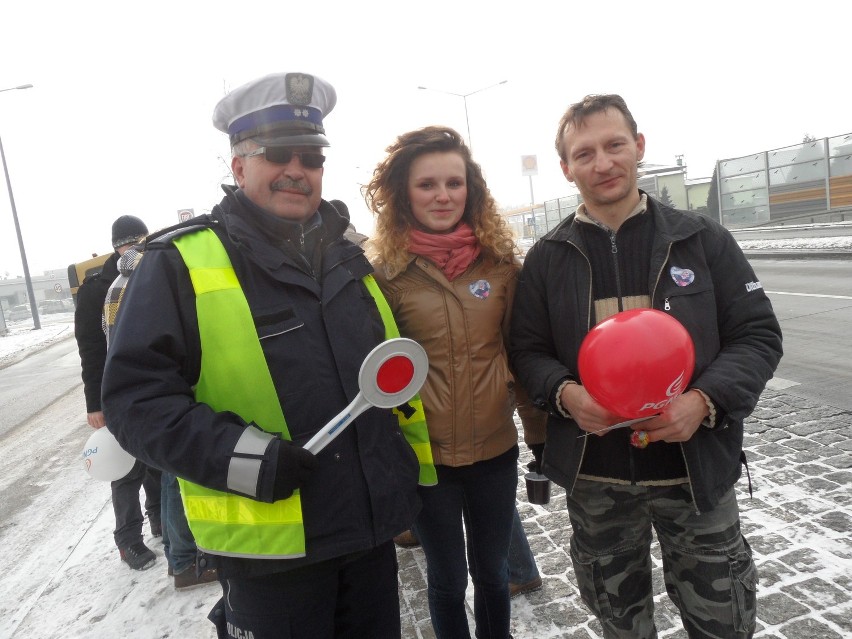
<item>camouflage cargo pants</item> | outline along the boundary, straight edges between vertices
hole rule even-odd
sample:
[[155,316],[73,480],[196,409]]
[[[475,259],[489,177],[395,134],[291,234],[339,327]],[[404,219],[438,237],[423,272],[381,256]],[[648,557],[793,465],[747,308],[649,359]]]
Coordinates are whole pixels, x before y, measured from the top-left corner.
[[606,639],[653,639],[658,636],[653,619],[653,599],[650,549],[653,526],[660,544],[667,592],[679,610],[684,627],[691,639],[738,639],[751,637],[755,629],[757,573],[748,544],[740,531],[738,508],[733,488],[727,492],[713,512],[695,513],[687,485],[652,487],[620,485],[578,480],[568,500],[568,508],[573,530],[571,541],[571,557],[582,598],[601,622]]

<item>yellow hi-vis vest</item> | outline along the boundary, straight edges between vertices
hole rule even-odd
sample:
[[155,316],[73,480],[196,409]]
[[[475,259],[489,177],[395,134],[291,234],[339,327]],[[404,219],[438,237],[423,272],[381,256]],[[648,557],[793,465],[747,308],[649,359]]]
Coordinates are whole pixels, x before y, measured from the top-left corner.
[[[194,390],[196,400],[206,404],[218,412],[231,411],[271,433],[279,433],[285,439],[291,439],[257,334],[248,304],[224,246],[211,228],[178,237],[174,241],[188,269],[195,292],[202,355],[200,377]],[[198,548],[214,554],[268,559],[301,557],[305,555],[305,538],[299,490],[290,497],[270,504],[235,494],[214,490],[179,478],[186,516]],[[418,394],[409,403],[408,418],[399,409],[393,409],[404,435],[414,450],[420,463],[420,485],[434,485],[437,481],[422,403]],[[389,307],[372,276],[366,276],[363,281],[377,304],[385,326],[385,338],[399,337],[399,333]]]

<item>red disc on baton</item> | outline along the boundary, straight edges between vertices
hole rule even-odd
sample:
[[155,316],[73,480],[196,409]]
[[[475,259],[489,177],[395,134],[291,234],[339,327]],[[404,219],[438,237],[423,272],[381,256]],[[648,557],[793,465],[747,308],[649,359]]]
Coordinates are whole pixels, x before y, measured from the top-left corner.
[[423,348],[415,341],[405,338],[395,338],[384,342],[373,349],[363,362],[359,374],[359,385],[360,391],[369,403],[380,408],[393,408],[410,400],[420,389],[428,373],[428,358]]
[[408,357],[400,355],[396,355],[381,364],[376,374],[376,382],[379,390],[387,394],[393,394],[399,392],[409,385],[414,375],[414,364]]

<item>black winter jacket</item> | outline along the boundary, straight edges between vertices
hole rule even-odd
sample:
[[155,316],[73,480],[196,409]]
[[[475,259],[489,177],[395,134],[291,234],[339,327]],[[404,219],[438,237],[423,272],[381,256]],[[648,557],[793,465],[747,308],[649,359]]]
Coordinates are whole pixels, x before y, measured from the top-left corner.
[[107,343],[102,322],[105,297],[110,286],[119,274],[117,266],[119,256],[116,251],[104,263],[100,272],[86,278],[78,290],[76,302],[74,330],[80,356],[87,413],[91,413],[101,411],[101,392],[107,349]]
[[[349,222],[324,200],[319,209],[323,224],[313,230],[317,258],[308,261],[283,238],[287,232],[301,233],[301,225],[287,225],[245,205],[243,197],[226,187],[227,195],[206,222],[223,242],[245,293],[293,443],[303,446],[321,427],[350,403],[358,392],[358,375],[363,358],[385,337],[379,310],[360,279],[373,271],[361,248],[342,238]],[[231,412],[218,413],[194,399],[193,388],[199,376],[201,354],[195,295],[186,268],[174,244],[149,237],[145,255],[131,276],[110,341],[103,392],[107,422],[124,448],[147,463],[204,486],[227,492],[228,465],[247,422]],[[279,571],[369,549],[388,541],[411,525],[418,509],[418,460],[390,411],[370,408],[317,455],[318,465],[301,489],[306,545],[306,558],[279,560],[208,557],[222,575],[256,575]],[[279,441],[274,439],[261,468],[256,500],[272,494]],[[290,237],[298,243],[306,238]]]
[[[696,361],[690,387],[701,388],[713,401],[718,411],[715,429],[701,427],[682,447],[696,510],[709,511],[741,475],[743,420],[752,412],[767,381],[771,378],[782,354],[780,328],[770,302],[733,236],[719,224],[707,217],[669,208],[648,197],[648,214],[653,215],[656,229],[648,278],[652,307],[671,314],[685,326],[694,340]],[[591,267],[573,214],[535,244],[526,257],[515,297],[511,331],[510,360],[534,403],[549,412],[543,472],[570,492],[577,478],[587,440],[576,423],[561,416],[553,403],[557,386],[565,379],[580,381],[577,365],[580,344],[591,327],[592,307]],[[673,274],[685,268],[694,272],[694,281],[687,286],[677,286]]]

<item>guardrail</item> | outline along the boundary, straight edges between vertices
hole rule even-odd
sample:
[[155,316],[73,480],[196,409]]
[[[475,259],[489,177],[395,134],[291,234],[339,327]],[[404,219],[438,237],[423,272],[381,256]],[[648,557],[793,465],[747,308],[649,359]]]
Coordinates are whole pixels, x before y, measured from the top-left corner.
[[792,225],[743,229],[731,229],[731,233],[740,244],[746,256],[752,259],[852,259],[852,223]]
[[769,240],[780,239],[842,237],[852,236],[852,222],[841,222],[839,223],[824,223],[795,225],[767,226],[732,229],[728,229],[737,240]]

